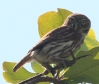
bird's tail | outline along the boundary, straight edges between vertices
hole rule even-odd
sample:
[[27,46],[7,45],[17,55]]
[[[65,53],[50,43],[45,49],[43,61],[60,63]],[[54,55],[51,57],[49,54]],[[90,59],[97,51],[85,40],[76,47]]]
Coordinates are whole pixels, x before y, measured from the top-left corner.
[[30,56],[30,53],[28,53],[25,57],[14,66],[13,71],[14,72],[15,72],[20,68],[26,63],[34,59]]

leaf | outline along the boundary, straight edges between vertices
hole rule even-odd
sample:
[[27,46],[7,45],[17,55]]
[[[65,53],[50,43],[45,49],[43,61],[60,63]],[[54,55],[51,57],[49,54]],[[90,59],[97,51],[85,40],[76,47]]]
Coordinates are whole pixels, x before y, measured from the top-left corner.
[[4,62],[3,64],[3,68],[4,72],[3,73],[4,79],[8,82],[15,84],[21,81],[26,80],[26,79],[31,77],[37,74],[29,72],[24,68],[22,68],[16,72],[13,72],[12,69],[16,63],[10,62]]
[[65,80],[67,84],[71,84],[75,83],[75,84],[83,82],[86,82],[94,84],[99,84],[99,47],[96,47],[88,51],[83,51],[79,52],[77,56],[79,57],[79,56],[83,55],[90,54],[91,56],[86,57],[76,61],[76,63],[72,66],[70,67],[68,71],[67,70],[64,76],[68,79],[66,80]]
[[57,27],[61,26],[68,15],[72,14],[73,13],[67,10],[58,8],[58,12],[52,11],[46,13],[41,15],[38,19],[38,28],[40,36],[41,37],[49,31]]
[[35,61],[31,63],[32,68],[36,73],[40,73],[44,71],[44,68],[37,62]]
[[88,49],[91,49],[97,46],[99,46],[99,43],[96,39],[94,31],[91,29],[90,30],[84,41],[85,42]]
[[[35,61],[31,63],[31,66],[33,70],[37,73],[41,73],[45,70],[43,66],[42,66],[37,62]],[[49,72],[48,76],[52,77],[52,74],[50,73]],[[41,84],[41,83],[40,82],[40,84]]]
[[41,83],[37,83],[40,84],[51,84],[48,82],[39,82]]

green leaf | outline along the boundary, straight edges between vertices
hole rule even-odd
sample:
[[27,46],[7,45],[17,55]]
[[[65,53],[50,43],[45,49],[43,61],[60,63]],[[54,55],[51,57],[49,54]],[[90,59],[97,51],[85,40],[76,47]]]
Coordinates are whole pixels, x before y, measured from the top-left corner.
[[41,83],[37,83],[40,84],[51,84],[48,82],[39,82]]
[[80,51],[77,56],[78,57],[82,55],[90,54],[92,56],[90,56],[77,60],[75,64],[68,69],[70,70],[66,71],[66,72],[64,76],[66,76],[64,77],[68,79],[64,81],[68,82],[66,83],[68,84],[72,84],[73,83],[78,84],[76,83],[86,82],[94,84],[99,84],[99,47],[96,47],[88,51]]
[[41,15],[38,19],[38,28],[40,36],[41,37],[49,31],[57,27],[61,26],[68,15],[72,14],[73,13],[67,10],[58,8],[58,12],[52,11],[46,13]]
[[[41,73],[46,69],[42,66],[40,65],[42,64],[37,63],[39,62],[33,61],[31,64],[32,69],[37,73]],[[52,77],[52,74],[50,73],[49,72],[48,76]],[[40,82],[40,84],[41,84],[41,83]]]
[[37,62],[35,61],[31,63],[32,68],[36,73],[40,73],[44,71],[44,68]]
[[4,79],[8,82],[15,84],[21,81],[26,80],[26,79],[31,77],[37,74],[29,72],[24,68],[22,68],[16,72],[13,72],[12,70],[14,66],[16,63],[10,62],[4,62],[3,64],[3,68],[4,72],[3,73]]
[[85,42],[88,49],[91,49],[97,46],[99,46],[99,43],[96,39],[96,37],[94,32],[91,28],[90,30],[84,41]]

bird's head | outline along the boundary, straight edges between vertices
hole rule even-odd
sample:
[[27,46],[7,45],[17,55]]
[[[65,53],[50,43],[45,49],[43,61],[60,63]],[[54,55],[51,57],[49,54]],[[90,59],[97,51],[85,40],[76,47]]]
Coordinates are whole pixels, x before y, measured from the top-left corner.
[[85,34],[86,36],[91,26],[91,22],[89,18],[86,16],[82,14],[78,14],[74,13],[76,14],[72,14],[67,17],[63,24],[65,26],[70,26],[70,28],[73,28],[75,32],[79,33],[85,36]]

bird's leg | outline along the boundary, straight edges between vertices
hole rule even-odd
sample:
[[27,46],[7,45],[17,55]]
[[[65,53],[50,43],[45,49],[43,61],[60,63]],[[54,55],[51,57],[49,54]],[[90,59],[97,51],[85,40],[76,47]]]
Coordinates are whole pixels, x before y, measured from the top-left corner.
[[43,75],[47,75],[50,71],[53,76],[54,76],[56,72],[53,67],[51,67],[47,62],[46,64],[45,62],[41,64],[42,66],[46,68],[43,73]]
[[66,59],[65,63],[67,67],[69,67],[73,65],[76,61],[76,59],[71,49],[70,51],[69,51],[73,59],[74,60],[69,60],[67,61]]
[[74,61],[75,63],[76,61],[76,59],[71,49],[70,52],[70,53]]
[[68,60],[66,60],[66,59],[55,56],[51,57],[50,56],[50,60],[56,63],[57,64],[59,64],[53,68],[54,73],[57,69],[58,70],[55,77],[55,75],[53,76],[56,78],[58,78],[59,74],[59,69],[63,68],[67,66],[66,62],[70,61]]
[[63,68],[72,66],[76,61],[76,59],[72,51],[71,50],[69,51],[73,59],[74,60],[68,60],[64,58],[60,58],[56,57],[57,58],[53,57],[51,60],[53,59],[54,61],[61,62],[59,63],[57,68]]
[[84,55],[76,58],[73,53],[71,49],[70,52],[70,53],[73,59],[74,60],[67,60],[69,61],[65,60],[65,64],[67,65],[67,67],[73,66],[71,65],[75,64],[76,60],[80,59],[84,57],[91,56],[90,54]]
[[[64,67],[69,67],[72,66],[76,62],[76,59],[73,53],[72,50],[70,50],[70,53],[73,59],[73,60],[67,60],[63,58],[60,58],[55,56],[55,57],[50,58],[52,60],[60,64],[59,64],[54,69],[55,69],[54,72],[56,69],[57,68],[58,71],[57,72],[57,73],[56,75],[55,78],[57,78],[59,76],[59,73],[58,72],[59,72],[59,69],[64,68]],[[60,62],[60,63],[59,62]]]

